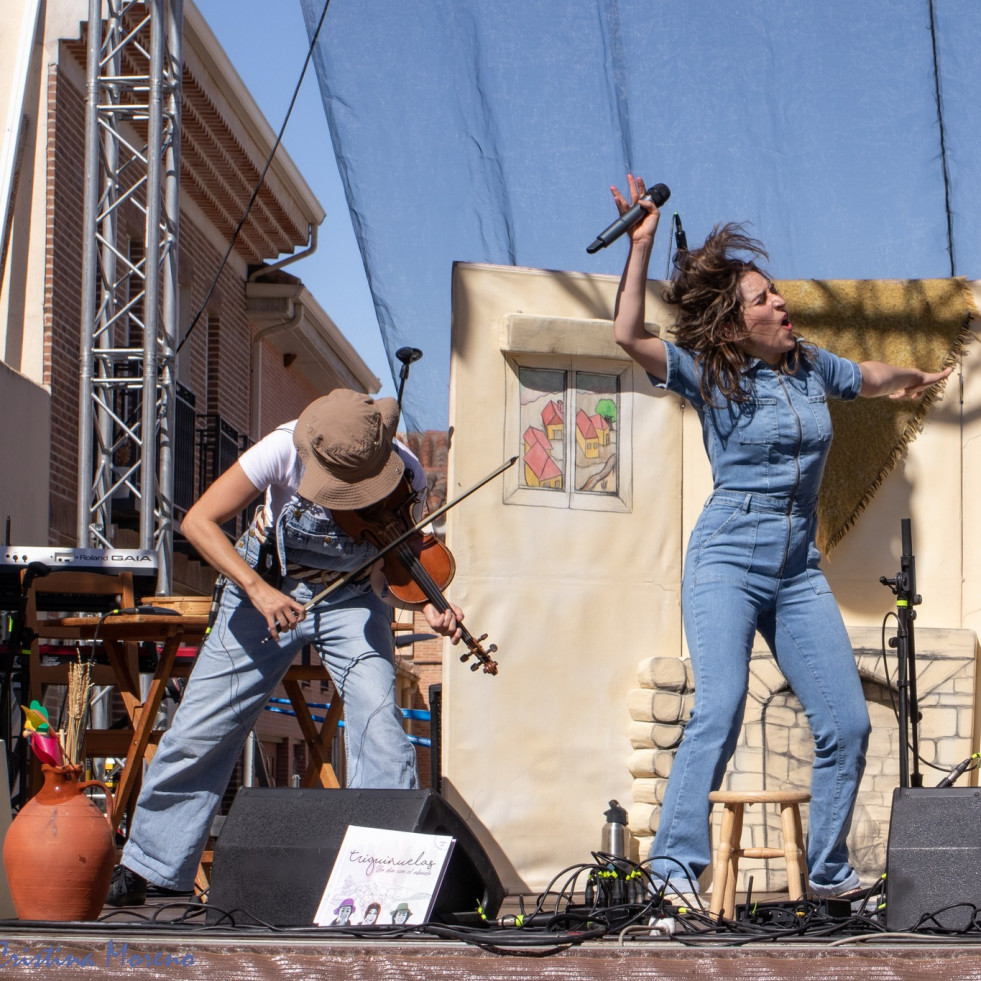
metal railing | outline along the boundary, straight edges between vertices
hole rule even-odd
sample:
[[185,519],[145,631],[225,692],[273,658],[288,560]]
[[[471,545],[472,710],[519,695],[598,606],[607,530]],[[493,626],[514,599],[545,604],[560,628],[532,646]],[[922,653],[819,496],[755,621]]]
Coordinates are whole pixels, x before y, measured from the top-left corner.
[[[265,711],[295,717],[295,713],[292,709],[278,707],[282,705],[292,705],[288,698],[269,698]],[[427,710],[422,710],[399,708],[403,718],[411,720],[431,722],[431,713]],[[412,734],[407,734],[409,741],[414,745],[431,748],[431,740],[426,737],[419,737]],[[317,703],[309,702],[308,707],[312,709],[329,710],[331,703]],[[325,716],[320,716],[310,713],[314,722],[323,723]],[[338,723],[338,728],[343,728],[345,724],[341,719]]]

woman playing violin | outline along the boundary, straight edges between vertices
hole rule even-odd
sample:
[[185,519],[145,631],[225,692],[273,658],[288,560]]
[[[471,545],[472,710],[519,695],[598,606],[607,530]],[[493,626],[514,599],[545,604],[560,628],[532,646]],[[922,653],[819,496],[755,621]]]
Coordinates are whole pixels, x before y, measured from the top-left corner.
[[[148,881],[165,890],[190,891],[214,814],[245,741],[265,703],[301,647],[312,645],[324,662],[344,702],[347,787],[417,788],[416,757],[395,704],[395,670],[389,592],[378,563],[311,606],[327,584],[368,561],[378,550],[372,541],[355,541],[341,529],[332,512],[355,512],[388,498],[400,484],[409,484],[416,516],[420,516],[427,483],[420,463],[405,446],[394,440],[399,411],[394,399],[378,399],[340,388],[308,405],[297,421],[281,426],[243,454],[190,509],[181,526],[186,538],[220,574],[218,608],[213,626],[201,649],[171,728],[166,732],[144,780],[121,865],[116,868],[106,903],[117,906],[143,904]],[[451,604],[418,603],[433,630],[457,643],[463,632],[461,611]],[[220,525],[242,511],[264,491],[266,499],[250,529],[234,547],[226,538]]]

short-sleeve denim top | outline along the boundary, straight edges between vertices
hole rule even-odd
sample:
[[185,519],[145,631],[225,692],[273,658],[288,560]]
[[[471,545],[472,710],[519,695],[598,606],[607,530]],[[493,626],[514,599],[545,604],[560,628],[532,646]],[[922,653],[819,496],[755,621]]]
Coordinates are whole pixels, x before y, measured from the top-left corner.
[[692,352],[666,341],[667,378],[664,383],[649,375],[655,386],[680,394],[693,405],[701,421],[704,444],[711,464],[715,492],[762,495],[784,500],[796,510],[811,510],[815,505],[833,433],[826,399],[850,400],[856,398],[863,382],[858,364],[812,346],[813,358],[802,358],[796,374],[780,374],[760,359],[753,359],[742,374],[749,397],[745,402],[729,402],[720,392],[707,403],[699,388],[699,368]]

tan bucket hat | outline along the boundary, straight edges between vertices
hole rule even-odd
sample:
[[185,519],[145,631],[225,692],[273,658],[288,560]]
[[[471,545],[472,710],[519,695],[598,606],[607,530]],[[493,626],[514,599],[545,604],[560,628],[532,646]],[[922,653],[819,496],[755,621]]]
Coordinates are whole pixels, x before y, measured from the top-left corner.
[[368,395],[347,389],[337,389],[308,405],[298,419],[292,438],[305,468],[298,489],[300,496],[328,508],[354,510],[376,503],[394,490],[405,469],[404,463],[392,445],[400,413],[395,398],[384,398],[376,401]]

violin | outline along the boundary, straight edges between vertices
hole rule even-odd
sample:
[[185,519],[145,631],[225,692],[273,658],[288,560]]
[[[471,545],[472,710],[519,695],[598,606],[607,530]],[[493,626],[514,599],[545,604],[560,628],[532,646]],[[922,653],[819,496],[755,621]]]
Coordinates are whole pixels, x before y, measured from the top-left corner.
[[[415,526],[411,511],[419,498],[406,472],[392,493],[381,501],[357,511],[331,510],[336,525],[356,542],[368,541],[384,553],[381,559],[389,590],[398,601],[407,604],[430,603],[442,613],[451,608],[443,592],[455,576],[455,562],[451,552],[434,534],[418,531],[406,536]],[[498,664],[490,655],[498,650],[493,643],[485,649],[482,644],[487,634],[475,639],[463,624],[459,624],[462,640],[468,649],[459,659],[465,663],[473,655],[477,661],[470,666],[473,672],[482,668],[485,673],[497,675]],[[401,538],[405,539],[390,547]]]

